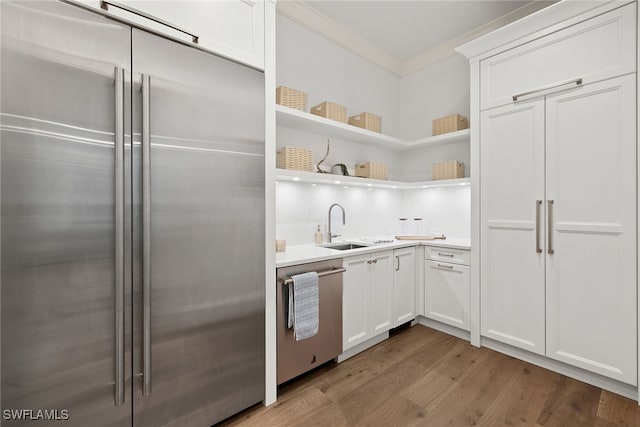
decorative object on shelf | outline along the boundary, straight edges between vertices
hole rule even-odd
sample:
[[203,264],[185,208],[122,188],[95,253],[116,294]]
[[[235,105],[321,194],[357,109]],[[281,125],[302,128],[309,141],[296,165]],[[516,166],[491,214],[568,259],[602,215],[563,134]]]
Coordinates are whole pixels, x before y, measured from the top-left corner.
[[462,116],[458,114],[454,114],[432,120],[432,135],[434,136],[447,133],[461,130],[469,128],[469,123],[467,118]]
[[365,129],[375,132],[381,133],[381,117],[372,113],[364,112],[357,115],[349,117],[348,122],[351,125]]
[[432,167],[432,180],[440,180],[447,179],[464,178],[464,163],[456,161],[448,161],[444,162],[434,163]]
[[308,93],[295,89],[290,88],[283,86],[279,86],[276,90],[276,103],[287,107],[302,111],[306,111],[307,107]]
[[317,163],[316,167],[316,171],[319,173],[328,173],[320,168],[320,166],[326,159],[329,154],[330,148],[330,139],[327,139],[327,148],[325,156]]
[[355,173],[358,177],[370,178],[386,180],[388,176],[388,168],[385,163],[377,162],[368,162],[360,164],[356,164]]
[[344,123],[347,123],[347,112],[346,107],[333,102],[325,101],[318,105],[311,108],[310,110],[311,114],[323,117]]
[[276,152],[276,167],[282,169],[289,169],[307,171],[313,171],[312,154],[312,150],[298,147],[285,146]]
[[346,165],[341,163],[339,163],[333,165],[331,171],[332,174],[346,176],[350,176]]

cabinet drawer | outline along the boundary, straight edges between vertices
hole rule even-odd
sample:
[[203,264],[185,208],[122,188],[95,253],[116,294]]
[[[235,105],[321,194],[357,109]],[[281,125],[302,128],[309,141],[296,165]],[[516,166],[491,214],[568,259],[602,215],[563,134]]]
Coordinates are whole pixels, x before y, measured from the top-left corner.
[[470,284],[469,267],[447,263],[436,262],[427,260],[425,264],[425,297],[426,317],[466,330],[470,329],[469,311],[470,305]]
[[470,263],[470,253],[468,250],[434,247],[427,246],[425,249],[425,258],[430,260],[439,261],[456,264],[469,265]]
[[[636,4],[628,5],[580,23],[482,61],[481,66],[481,109],[486,109],[514,102],[512,96],[528,92],[535,92],[529,96],[546,93],[538,90],[580,78],[584,84],[633,72],[636,68]],[[575,87],[575,84],[560,85],[556,89]]]

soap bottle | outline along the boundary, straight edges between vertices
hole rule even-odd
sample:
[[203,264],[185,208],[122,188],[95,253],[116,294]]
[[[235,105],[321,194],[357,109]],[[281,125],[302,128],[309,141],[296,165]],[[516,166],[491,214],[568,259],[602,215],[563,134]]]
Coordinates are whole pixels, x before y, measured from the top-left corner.
[[315,243],[318,244],[322,244],[323,242],[323,234],[321,230],[320,225],[318,225],[315,234]]

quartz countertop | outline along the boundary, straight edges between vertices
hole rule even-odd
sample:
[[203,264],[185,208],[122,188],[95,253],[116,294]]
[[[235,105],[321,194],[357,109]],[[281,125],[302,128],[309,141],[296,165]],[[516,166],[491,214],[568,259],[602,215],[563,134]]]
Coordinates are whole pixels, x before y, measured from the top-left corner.
[[356,239],[336,240],[331,244],[348,243],[357,243],[367,245],[367,246],[360,248],[345,250],[339,250],[328,248],[323,245],[308,244],[294,245],[287,245],[285,252],[276,252],[276,266],[277,268],[313,262],[339,258],[343,258],[386,250],[417,246],[435,246],[455,249],[470,250],[470,240],[459,238],[448,238],[444,240],[394,240],[393,242],[379,243],[370,243],[370,239],[354,238]]

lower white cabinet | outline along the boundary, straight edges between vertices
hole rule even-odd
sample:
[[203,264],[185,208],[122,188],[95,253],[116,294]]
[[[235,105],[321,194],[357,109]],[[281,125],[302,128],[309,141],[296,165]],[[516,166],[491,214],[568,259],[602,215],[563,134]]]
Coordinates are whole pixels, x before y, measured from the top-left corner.
[[395,263],[393,283],[394,319],[393,328],[412,320],[416,317],[416,249],[412,247],[394,250],[393,254]]
[[[439,258],[434,256],[436,260],[427,258],[425,262],[425,317],[468,331],[470,330],[470,319],[469,315],[470,305],[470,266],[437,260]],[[454,255],[462,251],[439,248],[437,251],[426,251],[427,257],[431,254],[438,254],[445,256]],[[466,256],[461,259],[468,259]]]
[[393,254],[392,250],[350,257],[343,260],[343,265],[347,270],[343,276],[343,351],[353,347],[373,337],[390,329],[393,325],[393,281],[394,277]]

